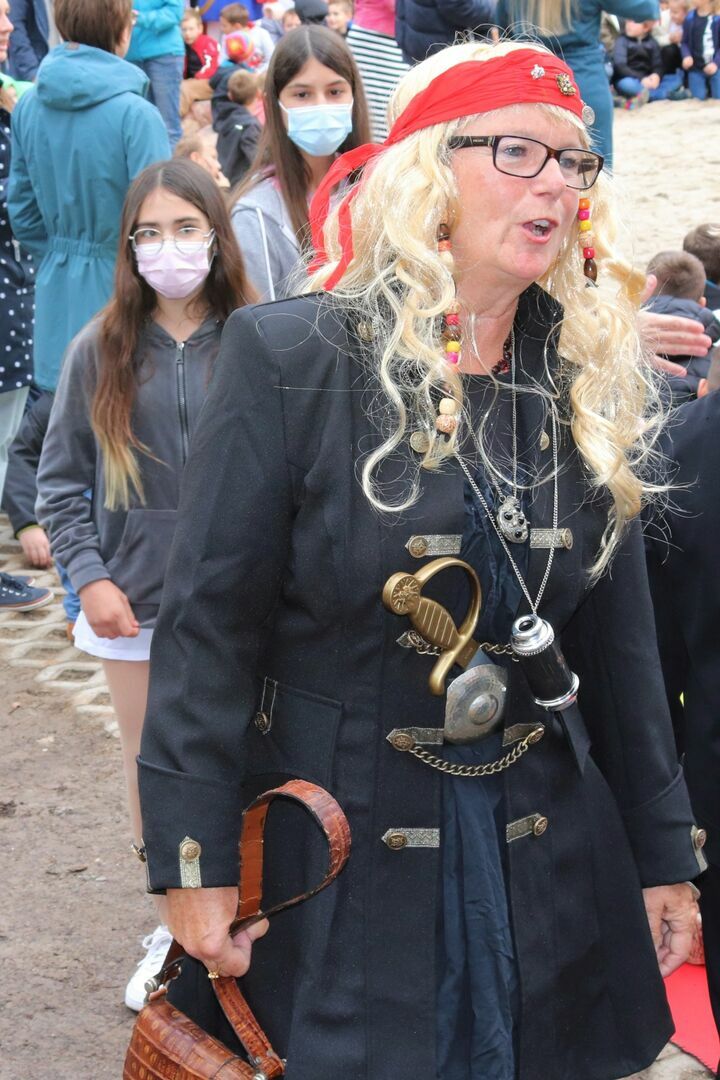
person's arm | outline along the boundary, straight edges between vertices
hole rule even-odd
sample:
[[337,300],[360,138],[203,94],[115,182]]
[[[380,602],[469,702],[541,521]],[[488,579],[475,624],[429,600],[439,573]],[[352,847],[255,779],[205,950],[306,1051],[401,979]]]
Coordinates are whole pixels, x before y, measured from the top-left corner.
[[241,783],[245,759],[244,736],[256,702],[256,666],[270,634],[288,555],[299,475],[287,461],[280,370],[251,309],[236,311],[225,326],[220,352],[186,466],[178,518],[163,589],[163,597],[152,648],[150,689],[139,763],[139,777],[149,884],[154,890],[183,886],[179,848],[186,836],[198,841],[202,849],[198,870],[203,888],[237,887],[238,875],[238,832],[242,807]]
[[694,820],[681,768],[678,762],[659,659],[640,522],[634,521],[614,558],[611,568],[593,588],[562,635],[563,649],[570,665],[581,678],[578,702],[590,735],[593,757],[615,795],[632,848],[642,884],[646,888],[682,882],[695,878],[704,868],[704,859],[694,846]]
[[228,175],[231,185],[237,184],[247,173],[249,164],[254,158],[261,133],[260,124],[249,122],[242,125],[236,125],[235,138],[230,148],[230,160],[228,164]]
[[219,49],[217,44],[209,35],[204,35],[202,39],[202,48],[201,57],[203,61],[203,65],[199,72],[196,74],[195,78],[208,80],[214,75],[217,70],[219,61]]
[[642,22],[649,20],[656,21],[659,17],[659,7],[658,0],[603,0],[602,10],[619,18]]
[[2,508],[8,515],[13,530],[16,536],[22,529],[39,524],[35,510],[37,492],[37,473],[43,442],[47,429],[53,398],[52,394],[45,392],[25,414],[8,452],[8,466],[5,484],[2,494]]
[[180,26],[185,6],[184,0],[156,0],[156,5],[154,9],[137,11],[136,26],[157,32]]
[[268,215],[253,207],[236,205],[231,214],[232,226],[246,266],[248,275],[256,289],[259,296],[266,299],[275,299],[277,291],[288,270],[281,262],[279,252],[287,248],[288,242],[277,223]]
[[659,45],[655,40],[651,40],[652,73],[658,77],[658,84],[662,77],[663,71],[662,53]]
[[35,79],[40,60],[35,51],[29,37],[27,26],[29,18],[28,0],[12,0],[11,11],[11,20],[14,28],[10,38],[9,53],[9,65],[14,75],[18,79],[31,81]]
[[[720,17],[714,15],[712,30],[714,39],[716,43],[716,47],[712,62],[714,65],[716,71],[720,65]],[[710,74],[714,74],[714,72],[710,72]]]
[[165,125],[158,110],[148,102],[138,100],[125,113],[122,132],[124,142],[129,180],[133,180],[147,166],[156,162],[169,159],[171,155],[170,145]]
[[438,0],[438,10],[442,18],[452,26],[461,29],[475,30],[488,27],[496,24],[496,17],[493,5],[487,0]]
[[44,255],[48,239],[44,222],[32,183],[32,172],[28,165],[23,146],[23,119],[26,106],[35,92],[34,88],[20,100],[14,109],[12,126],[13,132],[11,161],[7,190],[7,204],[12,231],[16,240],[40,258]]
[[49,532],[53,554],[67,571],[77,592],[90,582],[111,578],[100,552],[100,540],[92,514],[92,505],[84,492],[94,488],[97,450],[90,422],[91,397],[97,361],[96,346],[97,324],[91,324],[72,341],[66,352],[41,453],[37,477],[38,497],[36,507],[38,520]]
[[628,40],[624,35],[620,35],[615,43],[613,51],[613,70],[615,79],[630,77],[636,77],[627,64]]
[[[680,46],[683,60],[683,67],[686,68],[692,65],[692,13],[688,12],[683,22],[682,33],[682,38]],[[686,61],[690,61],[686,65]]]

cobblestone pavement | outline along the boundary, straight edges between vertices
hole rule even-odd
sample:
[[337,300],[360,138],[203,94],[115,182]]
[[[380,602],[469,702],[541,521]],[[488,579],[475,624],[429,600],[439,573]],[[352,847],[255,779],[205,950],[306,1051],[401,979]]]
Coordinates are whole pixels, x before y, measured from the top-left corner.
[[[29,1076],[36,1080],[59,1080],[93,1075],[93,1080],[110,1080],[120,1074],[116,1065],[129,1037],[130,1014],[120,1006],[122,977],[132,938],[122,921],[118,931],[116,917],[103,909],[101,897],[81,930],[76,928],[73,890],[89,872],[87,866],[73,866],[64,871],[70,885],[56,876],[62,872],[54,866],[58,851],[62,852],[62,829],[50,835],[42,825],[38,807],[42,804],[43,794],[32,790],[32,780],[27,786],[20,782],[19,788],[30,809],[25,812],[21,801],[19,816],[27,813],[23,828],[22,843],[31,847],[36,866],[48,861],[51,867],[45,871],[56,884],[56,903],[68,903],[67,911],[52,912],[68,941],[70,950],[88,949],[108,952],[106,962],[117,965],[112,978],[106,974],[106,985],[99,985],[93,998],[95,1013],[83,1007],[82,986],[73,987],[74,970],[72,966],[62,978],[64,991],[50,1007],[57,1033],[50,1031],[54,1049],[60,1052],[65,1032],[77,1031],[76,1009],[89,1025],[85,1035],[93,1038],[92,1024],[103,1037],[94,1048],[98,1058],[89,1072],[83,1071],[83,1064],[88,1065],[87,1047],[77,1046],[81,1057],[77,1066],[56,1059],[51,1072],[38,1072],[36,1065],[28,1071],[25,1060],[37,1063],[36,1050],[26,1039],[16,1043],[16,1068],[4,1054],[0,1064],[0,1080],[16,1080]],[[32,694],[38,711],[50,703],[70,704],[77,718],[88,725],[88,734],[104,733],[113,742],[117,728],[100,665],[74,648],[67,640],[64,614],[60,601],[62,590],[54,571],[33,571],[37,585],[52,588],[58,601],[40,610],[23,614],[0,613],[0,660],[18,672],[18,686],[27,684],[28,675],[33,671]],[[654,1065],[629,1080],[712,1080],[712,1074],[694,1059],[670,1044]],[[121,891],[115,897],[138,922],[145,917],[142,901],[132,893],[133,886],[126,883],[124,865],[111,859],[105,873],[116,874],[114,888]],[[0,515],[0,569],[10,572],[27,573],[19,546],[13,538],[6,518]],[[117,768],[118,782],[105,806],[108,821],[103,824],[113,840],[114,832],[123,833],[119,753],[111,756],[106,765],[112,771]],[[68,710],[57,708],[56,732],[34,740],[41,752],[72,737],[71,724],[65,717]],[[10,761],[13,750],[21,781],[24,763],[36,749],[34,745],[24,750],[22,743],[10,746],[14,731],[12,722],[7,723],[8,744],[3,753]],[[18,1029],[17,1019],[30,1016],[23,1002],[6,1001],[5,1018],[14,1037]],[[14,701],[16,689],[12,683],[2,687],[9,717],[18,702]],[[23,942],[20,933],[10,960],[37,948],[36,943]],[[41,983],[41,993],[32,995],[35,1012],[41,1012],[49,995]],[[44,923],[43,906],[50,902],[40,883],[37,918]],[[23,926],[22,918],[14,913],[11,895],[9,925]],[[71,819],[60,818],[68,824],[68,845],[79,843],[72,832]],[[112,891],[113,877],[96,876],[88,879],[94,883],[108,882]],[[49,810],[55,812],[53,826],[57,831],[57,815],[67,811],[50,805]],[[68,812],[79,815],[84,812],[78,801]],[[55,779],[62,779],[62,764],[57,764],[53,773]],[[12,934],[0,933],[0,944],[12,938]],[[0,802],[3,814],[14,803]],[[66,790],[62,782],[54,791]],[[123,899],[120,895],[126,888],[129,892]],[[88,939],[81,943],[81,933]]]

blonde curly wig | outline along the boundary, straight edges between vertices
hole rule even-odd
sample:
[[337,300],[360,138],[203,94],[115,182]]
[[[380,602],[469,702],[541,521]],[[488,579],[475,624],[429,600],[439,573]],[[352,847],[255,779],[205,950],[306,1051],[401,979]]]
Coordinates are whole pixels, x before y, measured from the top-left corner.
[[[379,510],[400,512],[412,505],[419,496],[419,471],[410,476],[406,492],[400,501],[385,499],[378,477],[379,465],[415,430],[424,430],[430,445],[420,465],[433,469],[456,452],[458,433],[449,439],[436,436],[437,394],[444,385],[463,407],[462,375],[444,363],[438,337],[438,321],[455,297],[455,281],[437,253],[438,225],[462,215],[447,142],[474,117],[466,117],[417,131],[380,154],[367,171],[352,204],[354,258],[331,296],[341,307],[349,306],[374,329],[374,375],[378,391],[377,420],[384,440],[362,463],[362,484],[367,497]],[[631,270],[614,249],[618,228],[612,209],[612,179],[602,173],[591,192],[593,224],[599,272],[599,289],[586,288],[577,231],[573,226],[551,270],[539,284],[564,307],[559,340],[560,363],[543,391],[549,403],[567,423],[587,469],[589,488],[609,493],[611,504],[607,527],[591,573],[595,578],[606,568],[626,523],[639,513],[645,499],[656,490],[648,475],[659,424],[653,380],[637,330],[636,313],[645,277]],[[546,51],[537,44],[505,41],[495,45],[472,42],[445,48],[408,72],[399,85],[390,104],[390,123],[431,80],[460,62],[489,60],[519,48]],[[337,209],[325,224],[324,239],[329,262],[309,278],[308,290],[321,290],[340,259]],[[538,104],[550,117],[575,124],[581,144],[589,145],[584,125],[570,111],[551,105]]]

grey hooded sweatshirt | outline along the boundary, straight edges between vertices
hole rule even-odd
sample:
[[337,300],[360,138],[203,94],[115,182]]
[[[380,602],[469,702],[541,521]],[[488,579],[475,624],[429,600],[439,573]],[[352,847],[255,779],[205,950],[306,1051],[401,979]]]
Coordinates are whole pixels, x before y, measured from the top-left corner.
[[37,519],[49,532],[53,554],[66,570],[76,591],[95,580],[111,579],[127,596],[141,627],[153,627],[159,606],[167,558],[174,531],[183,468],[220,345],[221,323],[214,317],[205,321],[184,343],[177,344],[159,325],[149,319],[144,328],[138,346],[137,390],[131,417],[132,431],[153,456],[136,452],[144,487],[144,503],[132,493],[129,508],[111,511],[106,508],[102,453],[89,422],[98,369],[99,320],[94,320],[75,337],[68,349],[53,406],[38,471]]

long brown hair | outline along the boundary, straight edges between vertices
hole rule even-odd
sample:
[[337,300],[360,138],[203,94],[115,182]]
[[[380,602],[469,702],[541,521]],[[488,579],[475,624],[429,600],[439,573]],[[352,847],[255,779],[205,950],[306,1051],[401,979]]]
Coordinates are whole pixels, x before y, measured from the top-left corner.
[[245,178],[230,197],[233,204],[267,175],[268,171],[276,178],[294,230],[302,246],[309,241],[307,196],[310,172],[299,150],[288,136],[279,101],[279,94],[297,74],[309,59],[314,58],[350,83],[353,94],[352,130],[337,152],[342,153],[370,141],[371,137],[366,98],[357,64],[340,35],[322,26],[304,25],[286,34],[275,48],[267,70],[264,94],[265,110],[265,123],[255,158]]
[[257,299],[247,278],[243,261],[220,189],[206,171],[192,161],[182,159],[155,163],[140,173],[129,188],[123,207],[113,296],[100,316],[99,350],[100,358],[91,410],[91,423],[102,452],[106,491],[106,506],[110,509],[128,506],[132,489],[142,501],[143,489],[136,451],[149,454],[149,449],[139,442],[131,427],[131,415],[142,357],[137,354],[141,329],[156,307],[156,293],[138,273],[129,237],[135,229],[144,200],[156,190],[161,188],[192,204],[207,217],[214,232],[214,257],[202,292],[195,302],[199,314],[205,307],[223,323],[236,308]]

